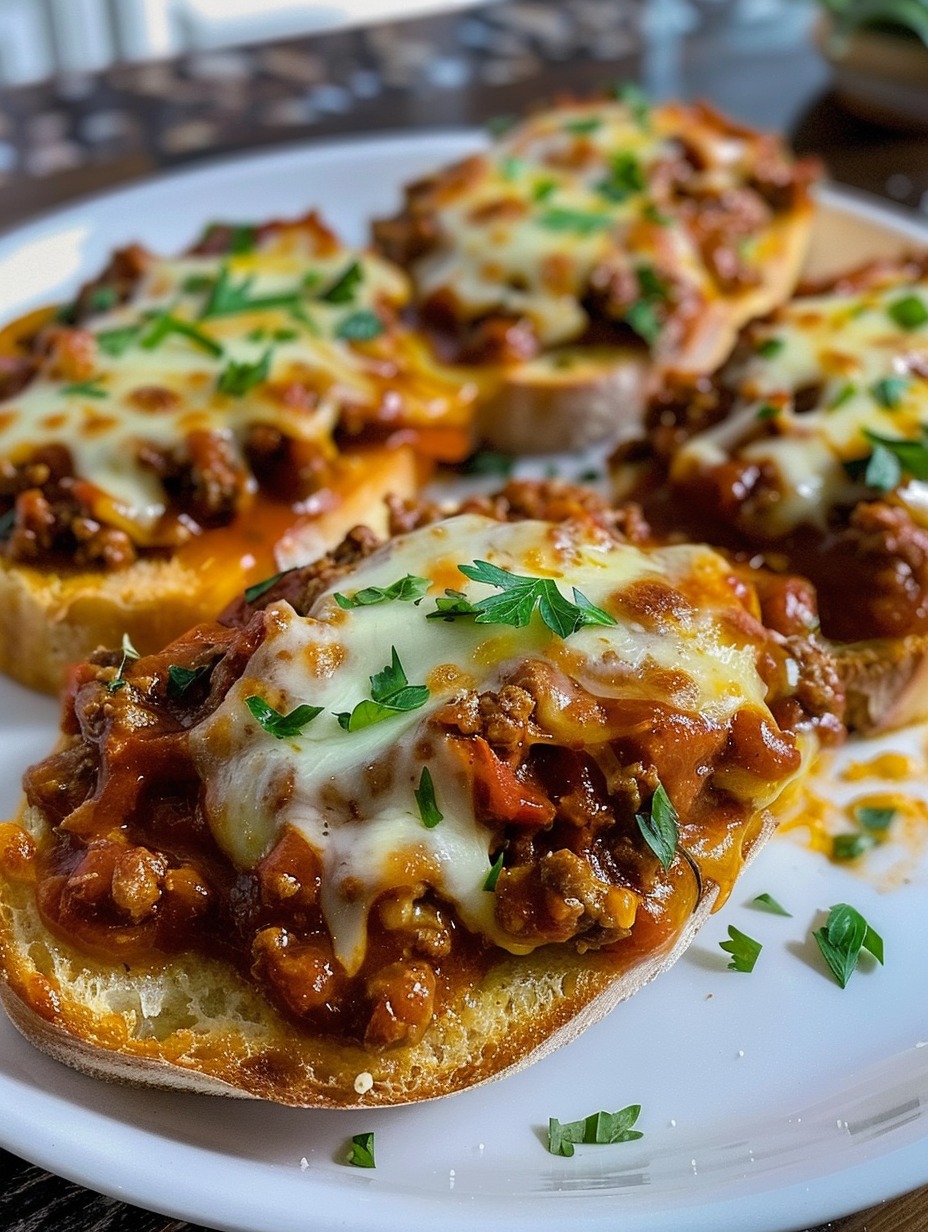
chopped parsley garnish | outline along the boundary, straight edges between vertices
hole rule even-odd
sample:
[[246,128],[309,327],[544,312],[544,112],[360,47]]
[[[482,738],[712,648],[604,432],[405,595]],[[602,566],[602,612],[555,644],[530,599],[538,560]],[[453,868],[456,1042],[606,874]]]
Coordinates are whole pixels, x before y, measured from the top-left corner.
[[384,324],[380,317],[373,311],[366,309],[360,309],[344,318],[340,321],[334,332],[336,338],[347,341],[366,341],[378,337],[384,330]]
[[[881,448],[891,454],[898,463],[900,472],[905,472],[917,480],[928,481],[928,429],[923,425],[921,429],[921,439],[915,440],[883,436],[865,428],[864,436],[876,448]],[[880,487],[882,491],[895,486],[899,481],[898,473],[895,482],[887,485],[871,483],[871,486]]]
[[550,630],[564,639],[585,625],[615,626],[618,622],[610,614],[592,604],[579,590],[573,587],[573,603],[562,595],[553,579],[520,576],[479,559],[470,565],[458,565],[459,571],[470,580],[495,587],[503,593],[486,597],[471,605],[471,611],[460,610],[450,613],[447,607],[441,613],[446,618],[451,614],[474,614],[477,623],[498,623],[520,628],[528,625],[537,607],[541,619]]
[[546,178],[536,182],[532,190],[532,196],[535,201],[540,202],[547,201],[557,190],[558,185],[556,180],[550,178]]
[[909,385],[909,379],[901,377],[885,377],[875,382],[871,387],[872,395],[879,405],[888,410],[894,410],[898,408]]
[[756,354],[764,359],[774,358],[782,352],[786,344],[784,339],[777,337],[770,337],[761,342],[756,348]]
[[254,283],[254,276],[246,276],[239,284],[233,281],[228,266],[223,265],[200,314],[200,319],[204,319],[272,308],[292,308],[298,306],[301,296],[299,291],[288,292],[252,297],[251,290]]
[[476,615],[476,609],[464,592],[446,588],[444,597],[437,598],[435,610],[426,614],[426,619],[432,620],[441,619],[449,622],[458,617],[472,617]]
[[414,792],[421,821],[426,828],[431,829],[438,825],[443,819],[443,815],[437,807],[432,776],[427,766],[423,768],[418,786]]
[[888,314],[899,327],[908,330],[915,330],[928,323],[928,308],[920,297],[914,294],[908,294],[890,303],[887,308]]
[[217,386],[218,392],[235,397],[242,397],[269,377],[273,353],[273,348],[268,347],[261,359],[252,363],[244,362],[230,361],[219,375]]
[[174,700],[182,700],[190,688],[200,681],[205,679],[212,673],[212,664],[206,664],[194,669],[184,667],[180,665],[171,664],[168,669],[168,695]]
[[199,243],[201,247],[217,236],[225,237],[227,251],[232,254],[244,254],[253,251],[256,244],[257,234],[255,227],[248,224],[232,224],[220,222],[213,222],[206,225]]
[[495,892],[504,861],[504,853],[501,851],[491,866],[483,882],[483,890],[487,892]]
[[223,346],[192,323],[169,313],[161,313],[152,318],[149,330],[141,340],[140,345],[144,348],[150,350],[156,349],[169,335],[176,334],[186,338],[202,350],[215,358],[220,358],[224,353]]
[[765,891],[752,900],[753,904],[772,914],[780,915],[785,917],[792,918],[791,913],[784,908],[775,898]]
[[861,952],[865,950],[882,965],[884,956],[882,939],[855,908],[847,904],[836,904],[831,909],[825,925],[813,933],[822,955],[829,969],[840,986],[845,988],[852,974],[856,970]]
[[731,925],[728,928],[729,940],[718,943],[719,947],[731,955],[728,965],[728,969],[744,973],[752,973],[758,957],[763,945]]
[[900,483],[902,476],[902,470],[898,458],[888,449],[881,445],[877,445],[868,459],[863,470],[863,481],[870,487],[880,491],[891,491]]
[[646,220],[660,226],[667,226],[673,221],[672,216],[663,212],[652,202],[648,202],[642,207],[641,214]]
[[669,289],[666,282],[651,265],[642,264],[635,268],[641,294],[651,300],[667,300],[669,296]]
[[837,860],[849,861],[858,858],[874,847],[877,841],[873,835],[865,832],[834,835],[832,842],[832,857]]
[[663,867],[668,870],[673,861],[679,842],[678,814],[662,784],[658,784],[652,796],[649,811],[636,814],[636,820],[639,830],[647,845],[657,857]]
[[95,335],[96,342],[100,350],[111,357],[118,358],[135,342],[142,329],[141,325],[130,325],[103,331]]
[[669,301],[669,289],[666,283],[650,265],[639,265],[636,270],[641,298],[630,305],[625,315],[625,322],[650,346],[656,342],[663,327],[657,305]]
[[359,702],[351,712],[336,713],[336,717],[340,726],[351,733],[400,714],[421,708],[428,701],[429,689],[424,685],[410,686],[395,647],[391,647],[391,664],[370,678],[371,684],[371,699]]
[[244,598],[247,603],[252,604],[259,598],[272,588],[288,571],[284,571],[275,574],[246,588],[244,592]]
[[636,82],[624,82],[617,85],[614,92],[617,100],[624,103],[628,107],[637,123],[643,128],[650,122],[651,106],[650,101],[647,95]]
[[510,115],[500,115],[489,118],[484,125],[492,137],[500,137],[513,128],[517,122],[517,117]]
[[14,506],[0,516],[0,541],[5,541],[10,537],[14,528],[16,520],[16,510]]
[[363,269],[360,263],[355,260],[350,263],[335,279],[327,289],[317,295],[318,300],[332,304],[344,304],[353,302],[357,291],[364,277]]
[[501,159],[499,166],[500,173],[503,179],[510,183],[519,179],[526,170],[526,164],[524,160],[513,155],[508,155]]
[[462,473],[470,475],[482,475],[508,477],[513,471],[515,464],[515,459],[512,455],[498,451],[486,449],[473,453],[461,466]]
[[781,414],[782,408],[776,404],[770,403],[763,403],[758,409],[756,413],[756,418],[760,420],[767,420],[776,418]]
[[843,406],[857,394],[857,387],[853,382],[848,382],[841,387],[827,405],[826,409],[830,411],[836,410]]
[[609,215],[559,207],[551,206],[538,216],[539,225],[549,230],[561,232],[574,232],[583,236],[589,236],[601,231],[611,229],[614,225],[614,219]]
[[573,1157],[575,1144],[618,1144],[643,1138],[643,1133],[633,1128],[637,1122],[641,1111],[640,1105],[632,1105],[613,1113],[601,1111],[576,1122],[561,1123],[555,1118],[549,1118],[547,1148],[550,1153],[566,1157]]
[[656,342],[662,329],[662,323],[652,303],[642,300],[631,305],[625,316],[625,321],[644,341],[651,345]]
[[375,1168],[374,1145],[374,1132],[367,1132],[352,1136],[351,1141],[352,1145],[347,1158],[347,1163],[353,1166],[365,1168]]
[[242,254],[251,252],[255,248],[257,236],[255,228],[250,225],[241,224],[232,226],[229,241],[229,251],[233,254]]
[[279,739],[286,739],[295,736],[322,712],[323,707],[301,704],[286,714],[279,712],[259,696],[252,695],[245,698],[245,702],[254,718],[265,731]]
[[564,127],[566,131],[574,135],[587,135],[598,130],[602,127],[603,121],[601,117],[597,116],[590,116],[567,122]]
[[897,810],[893,807],[882,807],[860,806],[854,809],[854,818],[861,827],[872,833],[885,833],[889,828],[896,814]]
[[333,597],[341,608],[348,610],[359,607],[376,605],[393,601],[416,602],[422,599],[431,584],[429,579],[408,574],[387,587],[366,587],[350,596],[335,592]]
[[312,337],[322,337],[322,331],[316,321],[312,319],[301,305],[295,305],[289,309],[289,314],[291,318],[301,324]]
[[205,273],[193,273],[186,277],[182,284],[181,290],[187,294],[200,294],[210,291],[214,285],[215,281],[212,275]]
[[97,399],[103,399],[109,396],[108,391],[100,385],[100,378],[95,378],[87,381],[68,384],[62,387],[62,393],[69,396],[79,396]]
[[138,660],[141,656],[132,643],[128,635],[124,633],[121,644],[122,656],[114,678],[106,684],[107,691],[113,693],[123,688],[127,683],[123,675],[129,662]]
[[88,307],[91,312],[102,313],[114,307],[118,301],[117,291],[111,286],[101,286],[93,289],[88,295]]
[[645,191],[646,181],[644,172],[638,159],[628,151],[622,151],[612,156],[608,176],[596,185],[596,191],[610,201],[618,203],[624,201],[631,195]]

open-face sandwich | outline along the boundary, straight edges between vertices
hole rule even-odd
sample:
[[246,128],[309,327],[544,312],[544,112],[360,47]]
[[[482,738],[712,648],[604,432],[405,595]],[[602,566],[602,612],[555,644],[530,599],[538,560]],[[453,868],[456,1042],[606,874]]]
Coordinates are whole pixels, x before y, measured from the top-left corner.
[[710,372],[727,357],[740,327],[790,295],[805,253],[812,213],[810,186],[817,172],[814,163],[793,161],[780,139],[731,123],[703,104],[649,106],[634,90],[621,90],[617,97],[565,102],[534,114],[494,142],[488,149],[409,186],[399,215],[375,223],[374,236],[382,252],[406,268],[414,279],[419,319],[444,355],[468,366],[483,387],[477,416],[482,437],[503,450],[532,452],[576,448],[612,436],[641,413],[647,377],[657,369]]
[[[673,962],[773,830],[773,806],[823,742],[841,737],[841,694],[827,657],[811,638],[766,626],[756,592],[715,551],[697,546],[650,547],[632,510],[612,511],[588,492],[556,485],[520,484],[439,521],[394,502],[395,535],[381,546],[364,531],[315,564],[287,573],[213,623],[140,660],[103,652],[71,675],[58,750],[27,772],[24,812],[0,829],[0,946],[3,1003],[21,1032],[56,1058],[101,1077],[314,1106],[383,1106],[441,1096],[517,1070],[567,1040]],[[787,612],[789,581],[767,578],[766,609]]]
[[838,645],[838,661],[848,687],[848,722],[861,732],[901,724],[928,715],[928,263],[928,257],[874,263],[825,285],[811,286],[767,318],[747,327],[731,360],[716,377],[670,380],[650,404],[643,436],[620,447],[614,470],[620,495],[638,499],[658,532],[702,539],[775,569],[803,575],[812,585],[823,634]]
[[382,496],[415,491],[418,466],[433,459],[458,460],[469,451],[470,388],[441,374],[422,342],[396,320],[410,292],[405,275],[374,255],[346,250],[316,216],[253,228],[213,225],[186,256],[167,260],[135,246],[116,253],[108,268],[63,311],[36,313],[6,328],[0,343],[0,669],[29,685],[55,690],[69,664],[126,635],[141,653],[155,650],[199,620],[214,616],[243,586],[281,567],[314,558],[362,520],[383,529]]

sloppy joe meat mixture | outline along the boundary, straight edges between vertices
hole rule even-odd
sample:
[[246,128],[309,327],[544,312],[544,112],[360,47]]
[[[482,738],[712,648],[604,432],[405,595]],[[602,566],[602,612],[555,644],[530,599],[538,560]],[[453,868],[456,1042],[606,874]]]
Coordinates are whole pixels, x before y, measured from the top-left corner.
[[[322,561],[283,576],[253,604],[242,601],[217,625],[199,627],[160,653],[135,662],[108,651],[77,670],[67,696],[63,747],[26,773],[26,797],[48,819],[52,838],[36,853],[38,906],[48,927],[90,955],[136,967],[188,948],[227,959],[257,984],[281,1011],[314,1033],[383,1048],[416,1042],[435,1013],[505,954],[463,928],[452,907],[422,883],[382,894],[371,911],[364,965],[350,977],[336,960],[321,909],[319,860],[301,834],[286,828],[255,868],[239,871],[218,851],[203,812],[202,789],[187,743],[189,730],[217,708],[265,636],[268,605],[285,598],[300,612],[376,546],[372,535],[359,530]],[[795,771],[799,758],[794,733],[815,726],[825,741],[841,738],[841,693],[829,660],[804,633],[810,596],[796,584],[769,576],[760,597],[769,632],[751,617],[751,635],[760,640],[760,667],[777,727],[743,709],[729,730],[714,729],[698,714],[617,699],[611,712],[611,773],[579,747],[555,746],[545,734],[545,706],[587,704],[582,687],[544,662],[526,659],[496,692],[464,691],[429,718],[427,739],[449,742],[469,769],[475,817],[493,833],[492,855],[503,857],[494,893],[497,923],[515,938],[596,951],[619,969],[672,943],[710,878],[728,891],[757,826],[745,807],[710,780],[718,768],[744,766],[776,783]],[[473,509],[512,521],[531,515],[593,520],[615,537],[644,539],[648,530],[634,507],[611,510],[589,493],[562,485],[513,483],[502,495],[475,502]],[[680,806],[680,850],[667,870],[643,840],[635,818],[650,806],[659,783]],[[435,517],[428,505],[393,507],[395,529],[407,529]],[[786,680],[785,655],[804,665],[799,689]]]

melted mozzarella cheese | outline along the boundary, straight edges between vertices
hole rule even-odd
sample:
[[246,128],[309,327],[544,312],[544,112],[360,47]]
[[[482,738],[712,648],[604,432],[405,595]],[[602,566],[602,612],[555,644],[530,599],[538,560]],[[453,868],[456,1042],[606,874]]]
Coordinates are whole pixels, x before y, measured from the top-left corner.
[[[780,499],[753,513],[760,530],[774,538],[806,524],[825,528],[832,508],[859,500],[868,490],[845,466],[868,458],[874,449],[867,432],[895,440],[923,441],[928,425],[928,323],[906,329],[895,321],[891,308],[905,296],[919,301],[928,313],[928,280],[916,284],[902,283],[860,293],[799,298],[779,311],[771,322],[751,332],[759,349],[722,381],[734,383],[738,397],[732,416],[689,440],[674,460],[673,475],[677,478],[736,459],[772,468],[780,480]],[[898,494],[927,526],[924,484],[915,480],[904,483]],[[814,389],[815,403],[808,409],[796,410],[796,394]]]
[[[353,406],[374,413],[391,399],[428,420],[470,398],[417,365],[413,349],[392,331],[362,348],[342,335],[348,321],[363,314],[376,333],[379,310],[400,307],[408,297],[408,282],[398,270],[373,256],[351,253],[330,242],[321,255],[296,226],[270,232],[252,252],[215,257],[193,256],[175,260],[151,258],[130,303],[93,316],[84,327],[97,338],[92,378],[80,381],[56,380],[43,373],[0,408],[0,455],[18,463],[42,445],[66,442],[77,474],[103,492],[139,543],[158,543],[158,524],[167,509],[166,493],[156,475],[140,461],[140,445],[183,452],[186,435],[194,431],[215,432],[239,444],[250,425],[266,424],[292,439],[315,443],[324,456],[334,456],[331,434],[340,410]],[[255,306],[221,315],[203,315],[212,289],[223,270],[230,286],[241,290]],[[249,366],[257,371],[242,393],[222,392],[220,382],[233,365]],[[355,263],[360,274],[336,303],[321,297]],[[197,333],[157,330],[165,313]],[[117,331],[128,331],[117,355],[107,345]]]
[[[525,948],[495,925],[492,894],[484,891],[494,833],[476,821],[467,775],[444,741],[430,733],[429,719],[441,705],[468,690],[498,690],[525,659],[571,665],[573,677],[595,696],[641,696],[679,706],[681,680],[688,680],[691,710],[722,726],[744,704],[764,708],[765,687],[756,670],[756,649],[724,614],[736,608],[725,563],[707,547],[680,546],[646,553],[587,530],[570,533],[541,521],[504,524],[476,515],[462,515],[395,539],[360,565],[339,587],[347,596],[367,587],[386,587],[409,574],[430,580],[429,594],[418,604],[397,601],[343,611],[329,591],[303,619],[285,602],[273,606],[266,638],[220,707],[190,735],[194,758],[204,782],[207,817],[220,848],[240,867],[252,867],[273,847],[283,826],[293,826],[318,853],[322,866],[322,905],[338,959],[353,972],[364,958],[367,915],[377,896],[394,887],[430,885],[455,906],[466,927],[517,953]],[[577,588],[594,604],[618,615],[622,597],[638,584],[657,582],[704,598],[699,607],[683,600],[656,625],[620,618],[616,626],[590,625],[561,640],[535,615],[524,629],[460,619],[452,621],[426,619],[446,587],[463,592],[473,603],[497,591],[485,584],[468,580],[456,567],[482,559],[517,574],[555,578],[566,598]],[[345,731],[336,718],[371,696],[371,678],[389,664],[394,647],[411,685],[429,685],[427,704],[355,731]],[[323,710],[293,738],[277,739],[255,721],[245,699],[258,695],[284,715],[303,703]],[[428,764],[442,821],[431,830],[422,825],[414,793]]]
[[699,119],[670,107],[654,108],[644,118],[622,102],[569,104],[530,118],[442,187],[438,200],[442,242],[414,265],[414,276],[423,297],[449,292],[462,319],[476,318],[492,311],[531,320],[542,345],[553,346],[576,340],[590,322],[582,302],[593,270],[601,267],[629,277],[636,265],[658,262],[705,295],[712,295],[714,286],[692,237],[673,213],[660,213],[655,223],[653,170],[658,162],[678,156],[678,136],[697,134],[709,167],[702,175],[704,186],[721,192],[741,177],[748,141],[735,135],[724,137],[712,128],[699,133]]

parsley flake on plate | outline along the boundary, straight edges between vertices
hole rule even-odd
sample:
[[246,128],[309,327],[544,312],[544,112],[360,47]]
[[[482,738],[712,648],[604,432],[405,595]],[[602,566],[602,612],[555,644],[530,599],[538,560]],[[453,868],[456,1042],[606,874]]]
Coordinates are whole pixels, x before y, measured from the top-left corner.
[[766,892],[756,896],[752,901],[753,905],[772,914],[792,918],[792,914],[783,907],[773,896]]
[[549,1118],[547,1148],[550,1153],[566,1157],[573,1157],[575,1144],[604,1145],[623,1143],[643,1138],[643,1133],[633,1128],[637,1122],[641,1111],[640,1105],[630,1105],[613,1113],[601,1111],[578,1121],[562,1123],[555,1118]]
[[352,1136],[350,1149],[346,1162],[353,1166],[365,1168],[375,1168],[374,1143],[374,1132],[367,1132]]
[[729,940],[718,943],[719,947],[731,955],[728,965],[728,969],[744,973],[752,973],[758,957],[762,949],[762,944],[730,924],[728,928]]
[[840,987],[845,988],[858,963],[861,952],[866,951],[882,966],[884,959],[883,941],[862,915],[850,905],[841,903],[833,906],[823,927],[814,931],[813,934],[823,958]]

